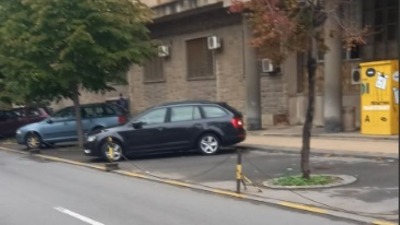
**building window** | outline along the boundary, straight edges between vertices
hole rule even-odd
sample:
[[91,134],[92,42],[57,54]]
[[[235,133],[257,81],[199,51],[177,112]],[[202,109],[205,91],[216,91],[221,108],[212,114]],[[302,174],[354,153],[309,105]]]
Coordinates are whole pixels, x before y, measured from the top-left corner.
[[363,26],[370,26],[371,35],[367,35],[367,42],[362,51],[362,58],[365,60],[378,60],[391,59],[397,57],[398,53],[397,47],[399,36],[398,22],[399,14],[399,0],[371,0],[369,1],[363,1]]
[[398,26],[399,8],[399,4],[398,0],[374,0],[374,20],[375,36],[374,38],[376,42],[383,42],[396,40],[398,37]]
[[[358,33],[362,28],[362,4],[361,0],[349,0],[347,1],[343,1],[339,10],[339,19],[340,17],[339,23],[347,29],[348,31],[347,35],[352,35],[353,32]],[[344,42],[343,44],[342,53],[342,59],[345,60],[359,59],[361,57],[360,53],[361,47],[359,44],[355,43],[350,47],[346,47]],[[323,61],[325,53],[324,51],[318,51],[317,61]]]
[[187,75],[189,79],[198,79],[211,78],[215,76],[214,71],[214,58],[213,51],[209,50],[207,43],[207,37],[202,37],[204,38],[199,38],[186,41],[186,45],[187,67]]
[[144,66],[144,82],[161,82],[165,81],[165,79],[163,71],[163,58],[159,57],[155,57],[146,62]]

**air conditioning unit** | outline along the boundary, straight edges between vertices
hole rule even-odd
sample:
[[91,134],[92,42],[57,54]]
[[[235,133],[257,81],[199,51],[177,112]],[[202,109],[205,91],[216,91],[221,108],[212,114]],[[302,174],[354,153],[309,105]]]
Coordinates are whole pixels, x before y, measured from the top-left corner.
[[262,72],[266,73],[270,73],[275,71],[274,65],[273,64],[271,60],[267,58],[265,58],[261,60],[261,68]]
[[221,47],[221,43],[220,38],[219,38],[215,36],[211,36],[207,38],[208,48],[210,50],[217,49]]
[[351,84],[355,85],[357,84],[361,84],[361,78],[360,69],[356,68],[353,68],[351,71]]
[[164,45],[160,45],[159,47],[158,45],[158,56],[161,57],[166,57],[170,55],[170,50],[169,46]]

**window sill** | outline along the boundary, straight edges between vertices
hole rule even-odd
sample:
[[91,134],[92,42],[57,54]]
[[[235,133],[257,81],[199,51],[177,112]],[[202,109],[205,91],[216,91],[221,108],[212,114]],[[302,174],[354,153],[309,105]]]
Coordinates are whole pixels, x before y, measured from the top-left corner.
[[194,81],[209,80],[214,80],[217,78],[214,76],[206,76],[204,77],[187,77],[187,80],[190,81]]
[[167,81],[165,79],[161,79],[159,80],[146,80],[142,82],[145,84],[149,84],[160,83],[164,83]]

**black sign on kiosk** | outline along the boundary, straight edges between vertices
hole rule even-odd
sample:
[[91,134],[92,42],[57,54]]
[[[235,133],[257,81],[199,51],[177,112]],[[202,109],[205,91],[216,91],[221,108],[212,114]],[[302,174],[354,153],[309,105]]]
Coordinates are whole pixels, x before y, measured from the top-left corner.
[[376,71],[374,68],[368,68],[366,71],[366,75],[369,77],[373,77],[375,75]]

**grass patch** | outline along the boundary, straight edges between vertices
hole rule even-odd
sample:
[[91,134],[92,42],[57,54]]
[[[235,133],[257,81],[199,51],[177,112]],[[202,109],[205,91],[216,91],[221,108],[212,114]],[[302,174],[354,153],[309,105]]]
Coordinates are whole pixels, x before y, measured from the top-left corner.
[[305,179],[303,178],[299,175],[295,176],[291,176],[281,177],[274,180],[273,183],[274,185],[285,186],[307,186],[324,185],[332,183],[336,180],[334,177],[323,175],[312,175],[309,179]]

